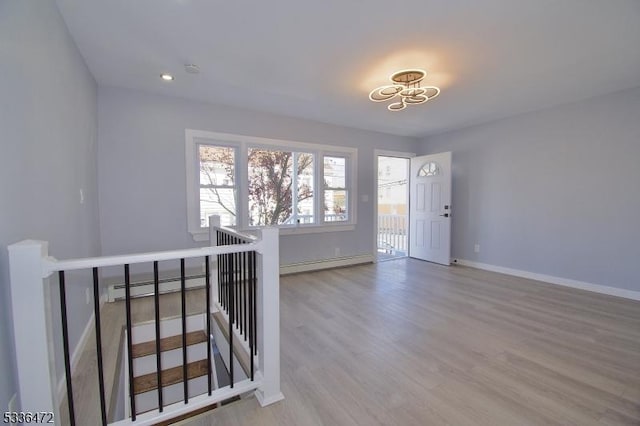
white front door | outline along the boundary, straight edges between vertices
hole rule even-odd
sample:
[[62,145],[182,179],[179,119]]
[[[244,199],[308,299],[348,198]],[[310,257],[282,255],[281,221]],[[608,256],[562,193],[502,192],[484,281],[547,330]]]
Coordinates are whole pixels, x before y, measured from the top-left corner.
[[419,259],[446,265],[450,265],[451,207],[451,152],[436,154],[411,158],[410,175],[410,233],[409,256]]

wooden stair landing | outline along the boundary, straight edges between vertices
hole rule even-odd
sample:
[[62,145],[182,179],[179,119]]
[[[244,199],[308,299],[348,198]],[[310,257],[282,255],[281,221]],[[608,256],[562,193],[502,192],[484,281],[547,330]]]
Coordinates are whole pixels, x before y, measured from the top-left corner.
[[[133,345],[132,350],[132,357],[135,358],[156,354],[156,347],[155,340],[152,341],[144,342]],[[182,334],[168,337],[160,339],[160,346],[161,352],[168,351],[182,347]],[[207,341],[206,333],[202,330],[186,333],[186,338],[187,346],[198,344]]]
[[[158,387],[156,371],[142,376],[135,377],[133,385],[135,395],[157,389]],[[162,371],[162,386],[164,387],[183,382],[183,365],[167,369]],[[204,359],[187,364],[187,376],[188,380],[207,375],[208,371],[207,367],[208,361]]]

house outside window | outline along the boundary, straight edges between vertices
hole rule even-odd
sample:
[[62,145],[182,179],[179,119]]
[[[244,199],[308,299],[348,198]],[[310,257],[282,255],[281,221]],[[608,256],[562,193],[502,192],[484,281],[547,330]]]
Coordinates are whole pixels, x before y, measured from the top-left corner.
[[324,220],[327,222],[335,222],[348,221],[349,217],[348,212],[348,190],[346,181],[346,174],[347,158],[343,157],[329,156],[324,156]]
[[187,194],[188,228],[196,240],[206,240],[209,215],[221,215],[221,225],[244,229],[266,226],[279,226],[282,233],[339,231],[355,229],[355,171],[357,167],[357,149],[198,131],[186,130]]
[[235,178],[235,166],[236,148],[220,146],[198,145],[199,176],[200,222],[200,227],[207,227],[209,215],[220,215],[222,226],[236,226],[236,213],[237,195],[234,182]]

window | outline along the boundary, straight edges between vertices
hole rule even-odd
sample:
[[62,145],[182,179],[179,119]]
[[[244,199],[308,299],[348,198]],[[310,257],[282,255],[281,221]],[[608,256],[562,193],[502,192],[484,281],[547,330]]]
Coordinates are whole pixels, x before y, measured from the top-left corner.
[[314,223],[313,194],[313,167],[314,155],[310,153],[304,153],[254,148],[248,148],[248,198],[249,226],[304,224]]
[[348,220],[348,193],[346,181],[346,169],[347,159],[344,157],[324,156],[324,220],[327,222],[339,222]]
[[210,215],[216,214],[221,216],[221,225],[226,226],[236,226],[236,203],[237,196],[234,183],[235,179],[235,149],[229,147],[202,145],[198,145],[199,183],[200,208],[199,213],[201,227],[208,227],[208,219]]
[[221,224],[242,229],[265,226],[278,226],[283,228],[282,233],[299,232],[318,232],[353,229],[355,222],[355,190],[356,149],[206,132],[186,130],[187,195],[189,224],[188,228],[196,240],[206,240],[208,217],[213,214],[221,215]]
[[438,175],[440,173],[440,169],[437,163],[433,162],[429,162],[425,164],[419,169],[418,176],[419,177],[430,177]]

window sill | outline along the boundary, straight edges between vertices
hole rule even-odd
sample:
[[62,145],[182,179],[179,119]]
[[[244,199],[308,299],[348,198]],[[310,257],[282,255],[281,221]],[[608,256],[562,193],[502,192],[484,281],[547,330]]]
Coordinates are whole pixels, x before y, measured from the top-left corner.
[[[351,231],[355,230],[355,224],[342,224],[338,225],[320,225],[314,226],[292,227],[280,227],[280,235],[296,235],[309,234],[333,232]],[[190,231],[194,241],[198,242],[209,241],[209,231],[205,229],[201,230],[195,231]],[[250,232],[256,230],[256,228],[248,231]]]

